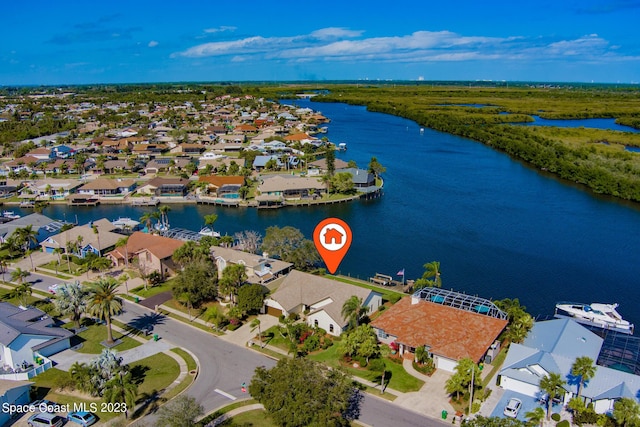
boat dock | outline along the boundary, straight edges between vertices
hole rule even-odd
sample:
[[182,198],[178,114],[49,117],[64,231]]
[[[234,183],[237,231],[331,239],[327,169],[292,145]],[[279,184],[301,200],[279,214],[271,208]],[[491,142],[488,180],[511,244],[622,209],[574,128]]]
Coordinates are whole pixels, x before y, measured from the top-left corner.
[[152,198],[132,198],[131,201],[132,206],[157,206],[160,202],[158,199]]
[[217,198],[199,196],[195,199],[197,204],[205,204],[226,207],[232,207],[236,208],[239,207],[240,203],[238,200],[228,200]]
[[90,196],[85,196],[75,195],[69,198],[67,202],[69,206],[96,206],[101,203],[96,197]]

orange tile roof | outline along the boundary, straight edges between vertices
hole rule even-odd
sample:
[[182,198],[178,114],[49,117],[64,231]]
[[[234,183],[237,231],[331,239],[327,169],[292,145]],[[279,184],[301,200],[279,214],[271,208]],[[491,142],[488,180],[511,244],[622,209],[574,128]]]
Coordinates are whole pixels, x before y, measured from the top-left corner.
[[307,134],[305,133],[296,133],[298,134],[293,134],[285,136],[284,139],[287,141],[296,141],[309,140],[314,139]]
[[126,250],[123,248],[117,248],[109,254],[115,257],[123,259],[126,252],[131,257],[134,254],[143,250],[147,250],[161,260],[172,256],[175,251],[186,243],[180,240],[139,232],[134,232],[127,241]]
[[422,345],[430,346],[430,352],[450,359],[457,360],[467,357],[479,362],[487,350],[507,325],[507,321],[500,319],[422,300],[416,304],[412,304],[412,297],[405,297],[386,311],[370,324],[374,327],[382,330],[387,334],[397,337],[397,342],[416,348]]

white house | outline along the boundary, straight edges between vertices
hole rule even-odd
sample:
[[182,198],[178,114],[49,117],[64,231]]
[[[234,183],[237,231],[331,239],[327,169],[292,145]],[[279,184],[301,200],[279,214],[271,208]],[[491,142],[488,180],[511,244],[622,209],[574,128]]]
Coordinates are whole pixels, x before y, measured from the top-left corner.
[[[550,373],[559,373],[567,383],[564,388],[563,403],[567,403],[572,397],[577,396],[579,379],[571,375],[571,368],[577,357],[586,356],[598,362],[601,353],[608,354],[612,352],[603,339],[583,326],[570,319],[557,319],[536,323],[522,344],[511,344],[509,351],[499,375],[499,385],[505,389],[536,398],[543,397],[539,385],[540,379]],[[593,403],[596,413],[605,413],[611,411],[616,400],[625,397],[637,400],[640,395],[640,376],[608,367],[598,365],[594,377],[585,383],[581,395],[586,404]],[[618,357],[617,365],[625,365],[623,359]],[[634,337],[625,337],[621,339],[638,340]],[[635,370],[626,366],[627,370]]]
[[0,372],[0,379],[6,379],[23,380],[28,379],[47,369],[52,365],[47,357],[70,347],[70,339],[74,334],[68,330],[55,326],[52,319],[44,312],[35,308],[21,308],[6,302],[0,302],[0,361],[2,368]]
[[278,316],[283,315],[287,316],[294,313],[306,316],[306,323],[311,326],[322,328],[332,335],[338,336],[344,331],[348,324],[348,320],[341,315],[343,304],[352,296],[358,296],[362,301],[362,305],[367,308],[367,316],[377,310],[382,304],[382,297],[380,293],[364,288],[347,284],[319,276],[303,273],[293,269],[279,286],[277,290],[264,302],[267,307],[267,313]]

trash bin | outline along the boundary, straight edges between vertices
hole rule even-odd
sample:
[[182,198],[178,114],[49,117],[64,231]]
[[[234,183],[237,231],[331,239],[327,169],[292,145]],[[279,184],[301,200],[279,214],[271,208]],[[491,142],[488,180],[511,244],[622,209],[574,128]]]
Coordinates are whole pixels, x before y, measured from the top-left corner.
[[153,336],[153,340],[156,341],[160,340],[159,339],[159,338],[158,334],[154,334]]
[[134,298],[135,302],[135,303],[139,303],[139,297],[137,296]]
[[448,414],[447,410],[442,410],[441,415],[442,419],[447,419]]

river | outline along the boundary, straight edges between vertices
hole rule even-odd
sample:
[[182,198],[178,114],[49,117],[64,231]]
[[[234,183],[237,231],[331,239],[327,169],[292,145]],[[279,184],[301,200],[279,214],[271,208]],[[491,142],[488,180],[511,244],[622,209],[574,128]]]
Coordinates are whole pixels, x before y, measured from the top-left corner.
[[[424,263],[436,260],[441,262],[443,286],[493,299],[518,298],[535,315],[551,315],[556,301],[601,302],[619,302],[622,316],[638,324],[640,320],[640,217],[639,206],[593,195],[581,187],[572,186],[541,174],[501,153],[473,141],[427,129],[422,132],[416,123],[389,115],[367,112],[364,107],[296,101],[297,105],[313,107],[332,119],[327,136],[335,143],[346,142],[349,150],[337,154],[344,160],[354,159],[363,168],[374,155],[386,167],[384,196],[377,200],[319,207],[291,208],[259,212],[255,209],[234,209],[187,205],[172,205],[168,216],[172,226],[199,230],[204,214],[217,213],[216,229],[229,234],[248,229],[262,232],[270,225],[293,225],[310,238],[315,225],[325,217],[334,216],[344,219],[353,230],[353,243],[338,272],[366,279],[377,272],[393,275],[404,268],[408,279],[422,275]],[[99,217],[116,219],[120,216],[140,217],[146,209],[127,206],[108,206],[69,209],[65,206],[50,206],[43,213],[54,218],[78,219],[82,224]]]

